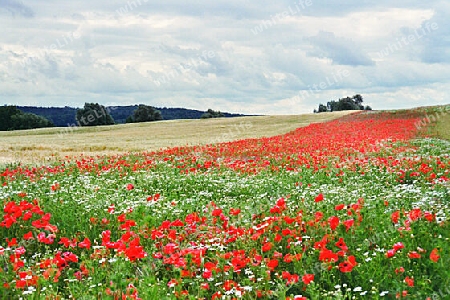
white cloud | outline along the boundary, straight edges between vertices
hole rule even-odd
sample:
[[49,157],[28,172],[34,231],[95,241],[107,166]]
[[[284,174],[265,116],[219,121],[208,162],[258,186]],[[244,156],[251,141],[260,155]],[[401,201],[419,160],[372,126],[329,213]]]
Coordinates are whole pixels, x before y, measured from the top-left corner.
[[[98,101],[106,105],[144,103],[160,106],[182,106],[198,109],[211,108],[230,112],[280,114],[309,112],[321,102],[359,93],[375,108],[412,106],[418,103],[425,105],[443,101],[450,76],[448,69],[450,49],[448,18],[450,7],[445,1],[399,1],[394,4],[386,0],[381,0],[372,5],[364,1],[351,0],[341,3],[317,0],[297,14],[289,14],[258,34],[252,32],[255,26],[292,6],[292,1],[273,2],[266,0],[250,3],[235,0],[225,1],[201,1],[194,5],[173,0],[161,2],[137,0],[128,2],[122,1],[99,2],[83,1],[57,3],[37,0],[28,6],[13,0],[0,0],[0,27],[7,29],[0,37],[0,92],[4,103],[27,105],[81,106],[86,101]],[[427,22],[437,24],[439,28],[413,42],[394,47],[399,40],[426,26]],[[119,10],[130,4],[127,11]]]

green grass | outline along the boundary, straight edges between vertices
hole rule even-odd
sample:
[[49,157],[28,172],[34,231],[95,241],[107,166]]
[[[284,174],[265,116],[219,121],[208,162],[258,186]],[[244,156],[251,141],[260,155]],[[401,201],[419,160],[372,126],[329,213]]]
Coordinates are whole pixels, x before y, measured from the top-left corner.
[[429,134],[434,137],[450,141],[450,104],[438,110],[436,109],[430,112],[429,115],[431,126],[429,126]]

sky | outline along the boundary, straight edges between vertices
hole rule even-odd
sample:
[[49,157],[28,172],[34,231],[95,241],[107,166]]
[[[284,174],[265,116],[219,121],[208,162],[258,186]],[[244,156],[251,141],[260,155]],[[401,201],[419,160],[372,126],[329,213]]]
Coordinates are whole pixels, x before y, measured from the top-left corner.
[[66,1],[46,0],[0,0],[0,104],[36,106],[63,106],[82,107],[85,102],[97,102],[104,105],[146,104],[158,107],[181,107],[203,110],[210,109],[245,114],[294,114],[309,113],[321,103],[361,93],[365,104],[375,109],[397,109],[450,103],[450,0],[376,0],[298,0],[294,1],[204,0],[191,1],[169,0],[160,1],[146,0],[89,0]]

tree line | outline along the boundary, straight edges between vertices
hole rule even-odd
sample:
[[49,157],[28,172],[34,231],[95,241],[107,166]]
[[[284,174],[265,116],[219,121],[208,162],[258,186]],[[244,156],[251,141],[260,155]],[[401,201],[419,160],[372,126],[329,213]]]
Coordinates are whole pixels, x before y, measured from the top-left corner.
[[158,108],[146,105],[114,106],[104,106],[97,103],[85,103],[84,108],[60,107],[35,107],[29,106],[25,107],[17,106],[0,106],[0,131],[58,126],[59,127],[88,126],[108,125],[126,123],[147,122],[152,121],[182,119],[192,119],[243,116],[239,114],[224,113],[210,109],[203,111],[181,108]]
[[341,98],[337,101],[334,100],[328,101],[326,105],[322,104],[319,104],[318,110],[314,109],[314,113],[331,112],[335,111],[354,110],[372,110],[372,109],[369,105],[365,106],[361,103],[363,103],[363,97],[359,94],[357,94],[352,97],[349,97]]
[[53,127],[54,125],[53,123],[44,117],[31,113],[25,113],[20,110],[14,106],[2,106],[0,109],[0,131],[16,130],[23,129],[29,129],[49,127]]

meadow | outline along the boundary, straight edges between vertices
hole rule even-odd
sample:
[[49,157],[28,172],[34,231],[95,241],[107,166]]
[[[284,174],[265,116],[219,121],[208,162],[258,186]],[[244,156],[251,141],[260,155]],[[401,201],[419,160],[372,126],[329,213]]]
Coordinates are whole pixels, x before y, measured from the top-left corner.
[[[0,169],[0,197],[3,207],[0,235],[0,271],[2,299],[354,299],[450,299],[450,235],[448,218],[450,211],[450,144],[448,137],[450,106],[399,111],[379,111],[340,115],[321,114],[308,117],[287,116],[283,118],[249,119],[245,130],[237,130],[235,124],[217,125],[224,120],[211,120],[210,126],[183,131],[187,124],[175,124],[182,141],[167,138],[164,143],[152,138],[123,142],[138,127],[125,129],[118,127],[88,129],[66,134],[64,144],[48,140],[57,133],[42,132],[42,141],[37,133],[2,133],[2,148],[10,138],[17,156],[35,143],[61,151],[50,160],[44,152],[21,157],[25,163],[16,164],[17,157],[4,155],[10,163]],[[118,148],[99,149],[101,141],[87,140],[92,131],[105,134],[111,129],[109,145],[120,139]],[[84,135],[85,144],[73,142]],[[224,128],[237,134],[222,135]],[[237,118],[225,122],[242,122],[246,119]],[[76,157],[77,149],[85,153]],[[146,134],[150,125],[144,124]]]

